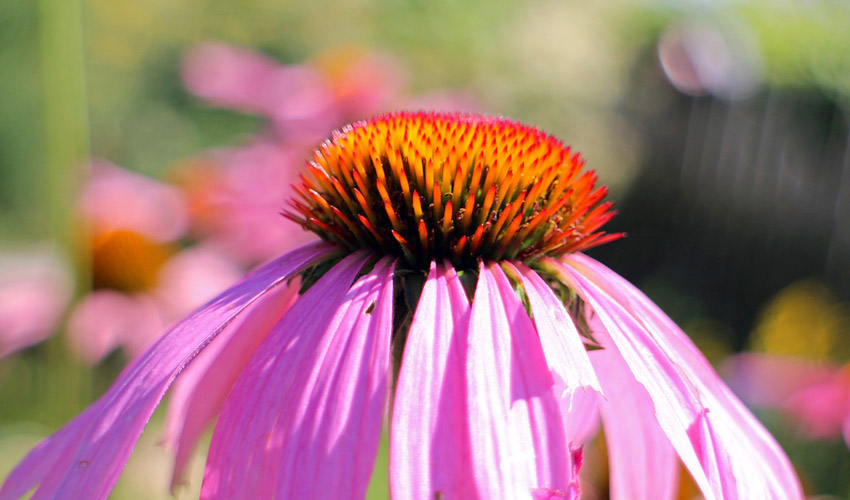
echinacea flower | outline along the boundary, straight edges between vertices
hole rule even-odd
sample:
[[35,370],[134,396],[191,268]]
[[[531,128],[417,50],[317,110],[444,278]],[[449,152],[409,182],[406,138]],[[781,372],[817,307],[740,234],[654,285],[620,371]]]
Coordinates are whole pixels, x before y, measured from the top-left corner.
[[178,251],[178,240],[185,235],[188,223],[184,198],[177,188],[104,162],[98,162],[92,166],[92,177],[81,193],[79,204],[82,217],[90,225],[91,243],[92,291],[80,298],[71,309],[66,330],[69,347],[85,361],[95,363],[117,347],[125,349],[131,357],[142,351],[166,326],[194,309],[239,277],[240,268],[215,250],[200,245]]
[[214,105],[263,116],[269,120],[273,135],[293,143],[310,145],[323,137],[335,127],[349,120],[371,115],[385,109],[388,103],[397,96],[404,85],[406,74],[397,61],[388,55],[352,47],[337,48],[304,63],[283,65],[257,52],[218,42],[199,44],[187,53],[182,68],[182,77],[187,90]]
[[618,498],[671,498],[679,457],[707,498],[783,499],[803,496],[790,464],[773,439],[729,391],[687,337],[636,288],[580,251],[620,237],[599,229],[614,214],[578,155],[541,131],[507,120],[473,115],[397,113],[345,127],[318,148],[286,214],[325,240],[301,247],[264,266],[175,326],[133,362],[98,401],[31,452],[5,481],[0,499],[15,498],[36,486],[34,498],[106,498],[149,418],[172,382],[201,362],[206,364],[179,401],[188,425],[196,429],[218,413],[202,484],[201,498],[362,498],[372,471],[386,403],[390,398],[390,491],[395,498],[578,498],[579,441],[588,416],[598,407],[609,439],[613,495]]
[[182,70],[183,81],[189,91],[215,105],[262,115],[269,118],[275,131],[286,136],[292,135],[309,140],[316,140],[338,123],[332,92],[326,78],[317,70],[305,65],[282,65],[256,52],[222,43],[205,43],[195,47],[186,54]]
[[245,265],[254,265],[280,255],[280,252],[308,242],[314,238],[291,221],[281,219],[279,212],[282,203],[293,194],[291,186],[296,181],[303,161],[303,149],[263,136],[241,146],[213,150],[206,153],[201,161],[187,162],[179,166],[175,176],[188,202],[193,236],[202,240],[204,244]]
[[55,332],[71,295],[71,280],[69,271],[57,257],[42,251],[29,250],[25,252],[7,253],[0,254],[0,358],[4,357],[41,341]]
[[847,304],[837,300],[825,285],[809,280],[803,280],[791,284],[779,292],[764,308],[750,338],[749,351],[734,355],[724,361],[721,372],[734,392],[747,404],[757,408],[773,410],[785,419],[800,436],[810,439],[830,440],[842,437],[850,447],[850,365],[847,361],[847,331],[850,326],[846,312]]
[[795,357],[757,353],[742,353],[732,357],[724,363],[724,370],[731,386],[743,401],[756,407],[776,409],[790,420],[801,434],[812,439],[833,439],[842,437],[850,447],[850,363],[842,366],[827,362],[821,362]]

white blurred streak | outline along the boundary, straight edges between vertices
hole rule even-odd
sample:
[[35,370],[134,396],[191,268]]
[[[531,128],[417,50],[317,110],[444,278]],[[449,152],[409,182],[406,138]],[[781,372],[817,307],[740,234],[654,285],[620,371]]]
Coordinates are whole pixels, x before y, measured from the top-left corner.
[[671,26],[660,39],[658,46],[658,56],[666,76],[677,89],[685,94],[697,96],[711,94],[724,99],[741,99],[751,96],[757,88],[761,71],[761,63],[752,36],[742,29],[728,29],[724,31],[709,24],[689,22]]

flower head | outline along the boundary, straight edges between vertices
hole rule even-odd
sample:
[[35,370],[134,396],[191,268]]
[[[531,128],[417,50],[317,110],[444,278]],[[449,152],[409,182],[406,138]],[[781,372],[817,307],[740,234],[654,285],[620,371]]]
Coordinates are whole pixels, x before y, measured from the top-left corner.
[[591,171],[582,172],[583,159],[555,139],[535,129],[508,120],[475,115],[399,113],[352,125],[338,132],[315,152],[313,161],[308,164],[309,176],[303,176],[298,195],[286,215],[326,239],[349,249],[373,248],[382,253],[400,255],[407,264],[427,269],[430,261],[448,259],[455,268],[474,268],[479,259],[530,261],[542,255],[558,255],[583,250],[620,237],[597,230],[614,215],[610,203],[599,204],[607,191],[604,187],[595,189],[596,175]]
[[[608,440],[614,498],[670,498],[675,489],[679,456],[707,498],[801,498],[800,488],[786,457],[766,431],[729,391],[687,337],[638,290],[604,266],[578,251],[618,237],[599,231],[611,213],[592,174],[581,172],[581,159],[545,134],[511,121],[471,115],[399,113],[342,128],[318,150],[287,214],[326,241],[301,247],[264,266],[175,326],[135,361],[94,405],[32,451],[5,482],[0,499],[14,498],[37,485],[36,497],[106,497],[149,417],[175,379],[179,379],[167,439],[180,450],[192,449],[202,428],[218,415],[203,480],[202,498],[362,498],[373,467],[386,400],[391,400],[390,489],[395,498],[577,498],[581,448],[598,413]],[[186,457],[178,451],[178,476]]]

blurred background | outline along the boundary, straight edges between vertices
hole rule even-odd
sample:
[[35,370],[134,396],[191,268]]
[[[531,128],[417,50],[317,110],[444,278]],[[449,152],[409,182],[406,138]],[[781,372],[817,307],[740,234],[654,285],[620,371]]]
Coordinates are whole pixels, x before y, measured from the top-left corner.
[[[0,335],[0,478],[4,476],[29,448],[94,400],[133,355],[168,325],[237,279],[245,270],[310,238],[278,215],[297,172],[315,145],[340,125],[392,109],[468,110],[508,116],[544,129],[583,153],[621,212],[609,225],[629,237],[590,252],[640,287],[681,325],[787,450],[811,496],[850,498],[850,85],[850,5],[837,0],[620,1],[604,2],[495,0],[484,5],[443,0],[375,0],[300,2],[281,0],[150,0],[7,0],[0,3]],[[167,497],[171,463],[160,410],[145,433],[112,497],[116,498]],[[584,497],[607,498],[604,445],[587,452]],[[204,450],[199,451],[176,494],[181,498],[197,497]],[[386,498],[385,449],[381,454],[370,498]],[[679,498],[694,498],[698,491],[684,479]]]

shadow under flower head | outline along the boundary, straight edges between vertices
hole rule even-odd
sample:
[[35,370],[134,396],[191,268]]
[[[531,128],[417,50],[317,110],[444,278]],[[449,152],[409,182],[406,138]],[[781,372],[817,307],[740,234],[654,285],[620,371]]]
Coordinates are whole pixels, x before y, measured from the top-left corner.
[[[37,485],[35,497],[106,498],[149,418],[174,379],[192,376],[171,419],[198,430],[218,414],[202,485],[202,498],[362,498],[373,468],[386,401],[391,399],[390,490],[394,498],[577,498],[581,446],[598,408],[608,439],[614,498],[670,499],[677,479],[677,455],[707,498],[796,499],[803,495],[789,462],[774,440],[730,392],[688,338],[638,290],[598,262],[577,252],[611,238],[598,231],[610,212],[592,174],[581,173],[582,162],[553,138],[512,121],[471,115],[399,113],[343,128],[320,148],[288,215],[327,240],[301,247],[264,266],[175,326],[126,369],[114,386],[81,415],[36,447],[11,474],[0,492],[0,499],[15,498]],[[197,431],[171,436],[184,449],[193,447]]]

